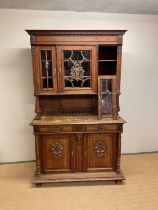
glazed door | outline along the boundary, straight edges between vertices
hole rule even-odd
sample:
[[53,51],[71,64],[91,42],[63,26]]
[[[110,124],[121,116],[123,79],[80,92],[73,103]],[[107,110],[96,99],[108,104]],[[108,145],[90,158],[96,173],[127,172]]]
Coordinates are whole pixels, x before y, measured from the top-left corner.
[[73,172],[74,167],[73,144],[72,138],[71,135],[68,135],[64,134],[62,135],[45,135],[42,137],[43,143],[43,151],[44,167],[44,171],[45,173],[54,172]]
[[90,172],[91,171],[101,171],[114,170],[116,167],[116,134],[86,134],[85,137],[84,148],[85,146],[85,170]]
[[60,92],[67,93],[79,93],[79,94],[83,92],[85,93],[89,93],[96,92],[96,47],[94,46],[59,46],[58,49],[58,79],[60,86]]
[[103,116],[104,117],[110,118],[117,119],[117,104],[116,87],[116,76],[99,76],[98,79],[98,112],[99,118],[100,120]]
[[38,91],[43,93],[46,92],[46,93],[51,92],[57,92],[57,87],[56,64],[56,54],[55,47],[37,47],[36,50],[36,60],[38,67],[37,69],[36,67],[37,73],[37,80],[36,82],[38,87]]

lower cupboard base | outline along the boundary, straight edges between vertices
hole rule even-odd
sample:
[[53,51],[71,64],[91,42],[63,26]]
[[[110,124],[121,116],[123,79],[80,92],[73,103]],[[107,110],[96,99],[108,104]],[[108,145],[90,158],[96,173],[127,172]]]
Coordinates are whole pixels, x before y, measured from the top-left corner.
[[42,175],[44,174],[38,175],[35,174],[33,178],[32,183],[36,185],[36,186],[40,186],[40,184],[45,183],[57,183],[74,182],[91,181],[116,181],[114,182],[119,183],[123,180],[125,180],[125,178],[122,172],[121,173],[117,173],[114,171],[112,172],[101,172],[89,173],[91,172],[86,173],[80,172],[76,173],[72,173],[54,174],[48,174]]

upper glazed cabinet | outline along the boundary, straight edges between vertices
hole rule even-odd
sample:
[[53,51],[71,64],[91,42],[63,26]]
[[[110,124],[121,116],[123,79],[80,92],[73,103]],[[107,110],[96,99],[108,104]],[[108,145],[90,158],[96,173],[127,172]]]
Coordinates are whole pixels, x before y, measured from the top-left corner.
[[117,83],[116,91],[119,95],[120,87],[121,64],[122,44],[122,36],[126,31],[97,31],[95,34],[95,31],[85,32],[76,31],[71,33],[71,31],[36,31],[28,30],[28,32],[31,36],[32,57],[33,63],[33,70],[35,95],[45,95],[68,94],[93,94],[97,95],[98,80],[98,76],[116,76]]

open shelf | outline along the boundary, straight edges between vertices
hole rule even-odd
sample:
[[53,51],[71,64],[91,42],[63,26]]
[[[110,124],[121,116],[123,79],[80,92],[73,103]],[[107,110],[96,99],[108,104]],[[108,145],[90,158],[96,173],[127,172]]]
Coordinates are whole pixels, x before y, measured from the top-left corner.
[[117,63],[117,46],[110,46],[100,45],[98,49],[98,75],[116,75]]
[[99,60],[116,60],[117,58],[117,46],[109,46],[99,45],[99,53],[98,51],[99,55]]
[[117,63],[116,61],[112,62],[98,62],[98,75],[116,75],[116,71]]

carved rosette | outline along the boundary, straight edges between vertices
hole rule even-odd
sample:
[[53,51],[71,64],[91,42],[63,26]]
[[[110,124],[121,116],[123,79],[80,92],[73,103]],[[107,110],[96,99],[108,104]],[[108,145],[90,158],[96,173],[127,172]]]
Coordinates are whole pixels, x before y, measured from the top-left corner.
[[107,144],[106,146],[102,140],[97,140],[99,141],[95,142],[94,146],[94,150],[97,157],[104,157],[105,156],[105,152],[107,148]]
[[76,137],[76,145],[81,145],[82,143],[82,139],[83,135],[81,134],[77,134]]
[[36,36],[35,35],[31,35],[30,40],[31,44],[34,44],[36,41]]
[[55,158],[56,159],[63,158],[63,146],[60,144],[56,142],[57,143],[55,143],[50,146],[50,150],[51,156],[52,154]]

